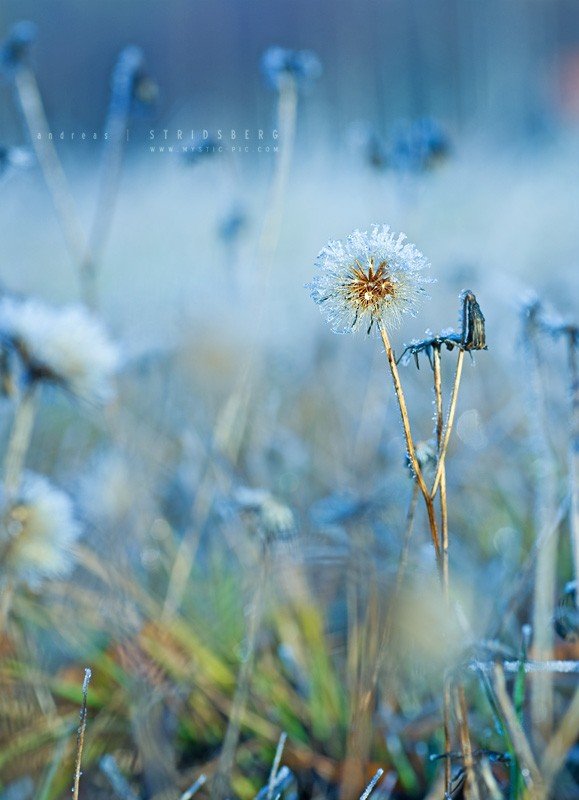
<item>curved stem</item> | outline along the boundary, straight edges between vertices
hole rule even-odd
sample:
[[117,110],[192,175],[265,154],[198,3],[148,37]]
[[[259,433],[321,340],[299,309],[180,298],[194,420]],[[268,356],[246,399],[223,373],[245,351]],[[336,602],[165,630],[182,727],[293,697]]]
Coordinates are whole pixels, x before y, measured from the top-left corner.
[[443,473],[446,454],[454,421],[464,358],[464,352],[461,348],[458,353],[455,375],[450,404],[441,446],[438,459],[434,482],[430,494],[432,498],[436,495]]
[[384,325],[380,321],[379,327],[394,385],[395,392],[399,407],[406,443],[409,460],[417,482],[424,499],[428,516],[430,530],[438,566],[441,571],[441,561],[440,542],[433,500],[427,487],[419,464],[417,459],[404,395],[394,354]]

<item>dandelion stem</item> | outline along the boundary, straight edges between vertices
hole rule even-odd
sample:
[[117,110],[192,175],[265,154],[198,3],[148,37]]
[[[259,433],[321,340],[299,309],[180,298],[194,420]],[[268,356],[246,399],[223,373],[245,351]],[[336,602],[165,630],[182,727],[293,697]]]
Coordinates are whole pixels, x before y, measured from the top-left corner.
[[258,635],[261,623],[266,580],[269,573],[269,552],[266,545],[263,553],[260,574],[257,581],[249,612],[245,649],[230,712],[229,719],[216,772],[213,781],[211,796],[212,800],[223,800],[228,796],[231,775],[234,764],[236,751],[241,731],[241,724],[247,701]]
[[293,152],[296,129],[298,95],[296,81],[291,75],[286,75],[282,81],[279,89],[278,104],[278,125],[280,133],[280,150],[271,187],[267,213],[262,230],[258,250],[259,263],[264,275],[267,285],[273,259],[279,238],[283,214],[284,201],[290,170]]
[[[443,589],[447,606],[450,601],[449,566],[449,552],[448,519],[445,465],[443,461],[440,482],[441,541],[442,549],[442,577]],[[438,458],[440,458],[444,423],[443,416],[442,384],[441,371],[441,355],[439,347],[433,347],[433,377],[436,412],[436,435]]]
[[431,534],[438,566],[441,570],[440,551],[440,542],[438,532],[438,526],[435,513],[433,499],[430,494],[424,480],[420,466],[417,459],[404,395],[395,358],[385,326],[380,322],[379,327],[393,381],[402,421],[409,459],[414,475],[424,499],[426,506]]
[[75,264],[81,268],[80,277],[83,300],[89,301],[90,275],[86,268],[85,261],[86,249],[84,233],[78,215],[75,202],[73,198],[63,169],[50,135],[50,130],[46,117],[39,88],[33,70],[24,66],[16,71],[14,79],[18,99],[34,150],[43,174],[44,179],[51,196],[64,237],[67,248]]
[[95,309],[98,301],[96,281],[98,268],[112,223],[120,181],[127,127],[129,123],[132,93],[133,88],[131,79],[122,83],[123,96],[118,98],[119,87],[113,84],[106,125],[106,129],[109,135],[105,142],[100,173],[100,179],[95,212],[88,239],[88,245],[81,266],[81,273],[85,276],[88,307]]
[[[441,464],[440,493],[440,505],[442,548],[441,554],[442,564],[442,582],[443,596],[446,612],[450,612],[449,544],[445,461],[440,462],[443,441],[444,423],[442,388],[441,361],[440,347],[436,346],[433,349],[433,382],[435,398],[436,418],[436,438],[438,459]],[[450,752],[452,748],[451,719],[452,704],[450,678],[445,677],[443,683],[443,723],[445,752]],[[447,794],[450,795],[452,774],[450,758],[445,758],[445,785]]]
[[13,423],[4,462],[4,484],[7,498],[13,498],[19,488],[27,453],[30,445],[36,409],[36,390],[33,384],[23,395],[16,407]]
[[430,495],[433,499],[437,492],[443,473],[446,455],[454,421],[464,359],[464,352],[461,348],[458,353],[456,368],[450,404],[439,454],[435,476]]

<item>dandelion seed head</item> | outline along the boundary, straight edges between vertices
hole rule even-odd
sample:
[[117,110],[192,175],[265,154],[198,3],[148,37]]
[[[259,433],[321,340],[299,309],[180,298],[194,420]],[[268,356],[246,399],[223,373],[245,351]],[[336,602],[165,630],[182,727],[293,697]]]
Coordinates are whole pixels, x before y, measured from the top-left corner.
[[285,78],[291,77],[300,85],[305,85],[319,78],[322,72],[321,62],[316,54],[309,50],[292,50],[273,45],[265,51],[261,60],[261,69],[268,83],[275,89],[279,89]]
[[0,546],[4,573],[13,580],[27,584],[36,590],[44,580],[65,577],[71,570],[76,559],[71,548],[81,534],[80,526],[74,517],[72,504],[67,494],[51,485],[47,479],[33,473],[25,473],[18,495],[3,512],[3,519],[0,531]]
[[354,332],[361,329],[369,332],[373,326],[398,327],[404,314],[414,314],[425,295],[425,285],[433,281],[423,273],[429,266],[428,260],[414,245],[406,241],[405,235],[392,232],[388,226],[374,225],[370,232],[355,231],[343,241],[332,241],[319,253],[316,264],[319,271],[307,288],[336,333]]
[[61,385],[79,398],[94,402],[103,402],[110,398],[112,390],[111,381],[120,361],[119,350],[109,339],[99,321],[79,306],[70,306],[59,310],[51,308],[34,299],[21,300],[5,296],[0,302],[0,337],[18,352],[29,380],[44,380]]

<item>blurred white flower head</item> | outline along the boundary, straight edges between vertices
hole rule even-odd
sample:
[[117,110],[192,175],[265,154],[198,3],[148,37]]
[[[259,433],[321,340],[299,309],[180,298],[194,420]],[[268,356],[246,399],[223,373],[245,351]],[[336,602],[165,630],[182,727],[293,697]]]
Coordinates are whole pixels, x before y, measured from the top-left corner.
[[123,520],[128,515],[135,505],[136,488],[138,484],[134,469],[130,464],[119,452],[110,451],[100,454],[89,462],[87,472],[81,476],[79,481],[77,503],[83,517],[95,524],[104,526]]
[[283,537],[293,531],[296,524],[292,510],[266,490],[247,487],[239,487],[235,493],[234,498],[240,509],[257,513],[260,527],[267,538]]
[[374,324],[395,327],[399,325],[404,314],[415,313],[421,300],[425,298],[425,285],[434,281],[423,273],[429,266],[428,260],[414,245],[406,241],[405,235],[392,232],[388,226],[374,225],[370,232],[355,231],[343,241],[330,241],[318,256],[316,263],[319,271],[307,288],[336,333],[354,332],[361,328],[369,332]]
[[75,560],[72,546],[81,534],[81,527],[74,518],[72,504],[67,494],[51,485],[47,479],[32,473],[26,473],[17,498],[3,511],[2,524],[0,530],[0,550],[2,566],[2,577],[37,588],[44,580],[63,577],[71,571]]
[[119,365],[119,350],[108,337],[100,322],[80,306],[70,306],[60,309],[54,309],[34,299],[22,300],[5,296],[0,302],[0,336],[4,342],[15,349],[30,380],[44,380],[60,385],[78,397],[94,402],[103,402],[110,398],[112,391],[112,377]]

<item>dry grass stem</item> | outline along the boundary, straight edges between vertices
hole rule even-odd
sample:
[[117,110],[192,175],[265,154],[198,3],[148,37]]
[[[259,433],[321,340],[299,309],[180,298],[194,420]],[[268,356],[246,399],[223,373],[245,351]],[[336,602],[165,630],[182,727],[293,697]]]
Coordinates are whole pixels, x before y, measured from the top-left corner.
[[530,793],[531,800],[541,800],[544,796],[544,784],[542,776],[532,751],[530,744],[518,718],[512,702],[507,692],[505,677],[502,667],[496,663],[494,667],[494,687],[499,707],[504,718],[511,741],[521,767],[521,771]]
[[436,495],[443,472],[446,454],[453,426],[457,403],[464,359],[464,350],[459,349],[458,353],[455,373],[450,403],[439,456],[435,476],[430,494],[432,498]]

